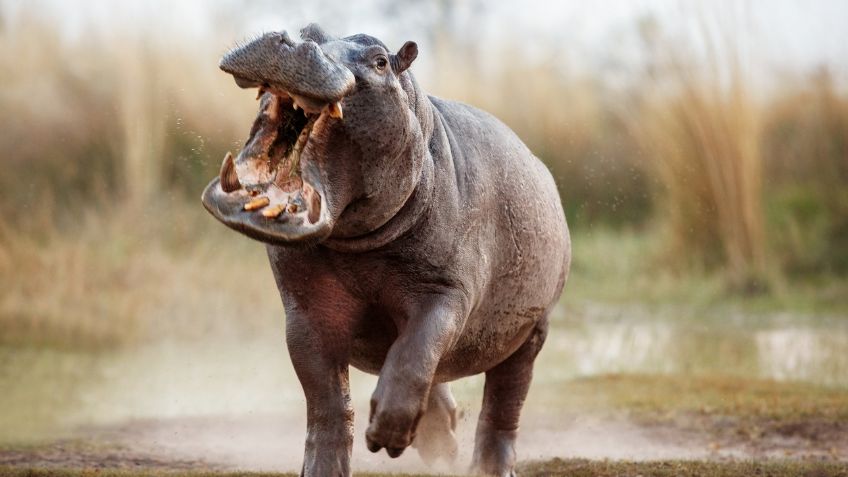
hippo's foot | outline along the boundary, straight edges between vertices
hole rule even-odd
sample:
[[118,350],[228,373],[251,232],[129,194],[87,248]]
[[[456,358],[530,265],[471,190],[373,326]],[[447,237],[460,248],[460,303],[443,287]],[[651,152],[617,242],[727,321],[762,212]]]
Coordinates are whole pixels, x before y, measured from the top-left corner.
[[369,450],[376,453],[384,447],[388,455],[393,458],[399,457],[411,443],[414,438],[417,425],[422,416],[422,406],[413,400],[407,399],[388,398],[382,399],[373,396],[371,403],[371,414],[370,423],[366,432],[366,443]]
[[478,473],[502,477],[510,477],[515,476],[514,466],[516,461],[515,442],[517,438],[520,412],[528,391],[532,375],[534,361],[546,337],[548,325],[546,317],[538,323],[522,346],[503,362],[486,372],[483,404],[477,426],[473,459],[472,470]]
[[479,423],[476,435],[474,453],[472,463],[472,474],[503,477],[516,477],[514,468],[516,460],[515,443],[517,436],[517,431],[501,431],[493,429],[488,423]]
[[458,445],[455,434],[456,426],[458,418],[457,413],[457,407],[447,383],[434,384],[430,392],[427,410],[422,417],[417,428],[416,436],[412,444],[418,451],[422,459],[429,465],[435,463],[440,457],[449,462],[455,461],[458,453]]
[[336,445],[328,443],[322,442],[314,448],[307,448],[305,455],[304,463],[300,475],[302,477],[323,477],[327,476],[336,477],[351,477],[351,472],[349,462],[349,453],[348,446],[343,443]]

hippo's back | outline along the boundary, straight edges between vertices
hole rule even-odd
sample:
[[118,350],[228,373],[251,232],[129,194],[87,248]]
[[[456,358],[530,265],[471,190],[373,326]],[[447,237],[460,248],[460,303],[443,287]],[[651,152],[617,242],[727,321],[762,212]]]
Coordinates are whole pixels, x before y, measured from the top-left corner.
[[[476,307],[466,327],[465,343],[458,343],[458,349],[467,346],[518,347],[522,335],[545,317],[561,293],[569,267],[571,251],[569,235],[558,191],[549,170],[526,146],[511,129],[490,114],[462,103],[430,98],[442,117],[447,134],[462,208],[469,216],[465,222],[478,224],[476,231],[468,239],[479,252],[479,266],[486,269],[486,279],[480,290]],[[482,369],[492,363],[479,363]],[[497,350],[495,354],[503,354],[503,350]]]

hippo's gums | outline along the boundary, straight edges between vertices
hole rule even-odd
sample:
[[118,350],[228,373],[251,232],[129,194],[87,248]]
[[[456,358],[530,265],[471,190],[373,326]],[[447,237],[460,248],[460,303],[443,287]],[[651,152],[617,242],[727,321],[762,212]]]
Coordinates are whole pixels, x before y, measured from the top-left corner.
[[466,105],[425,95],[408,70],[417,55],[417,44],[408,42],[392,54],[380,40],[361,34],[336,40],[312,24],[301,31],[302,42],[293,41],[286,33],[268,33],[228,53],[219,64],[242,88],[258,87],[261,106],[247,142],[236,159],[227,154],[219,176],[208,185],[201,198],[206,209],[227,226],[265,243],[285,309],[288,350],[307,399],[307,433],[302,476],[349,476],[353,436],[353,419],[348,380],[349,365],[380,376],[372,397],[366,443],[373,453],[383,448],[394,458],[412,444],[425,460],[456,457],[456,407],[448,382],[483,372],[487,374],[472,463],[474,472],[501,476],[514,475],[515,449],[520,412],[530,384],[534,361],[546,337],[549,314],[563,288],[570,262],[570,240],[558,193],[549,171],[507,126],[488,114]]

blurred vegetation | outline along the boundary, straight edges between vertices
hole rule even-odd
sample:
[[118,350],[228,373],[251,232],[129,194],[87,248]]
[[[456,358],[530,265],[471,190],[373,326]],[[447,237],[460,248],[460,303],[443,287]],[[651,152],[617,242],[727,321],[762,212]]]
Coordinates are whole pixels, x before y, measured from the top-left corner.
[[[627,73],[627,86],[616,85],[600,72],[571,68],[552,43],[548,56],[535,59],[508,49],[484,54],[510,59],[481,66],[483,52],[460,40],[461,29],[434,29],[433,63],[440,65],[419,81],[434,94],[463,100],[491,112],[511,126],[550,167],[558,183],[577,244],[573,287],[594,298],[629,290],[631,299],[667,294],[656,286],[687,290],[718,302],[729,296],[778,296],[788,289],[825,290],[824,300],[845,302],[848,267],[848,94],[826,67],[763,92],[750,79],[742,51],[733,42],[703,30],[710,54],[700,58],[648,20],[639,25],[644,61]],[[216,280],[248,275],[263,262],[261,250],[215,224],[201,209],[197,197],[227,150],[236,150],[249,128],[255,104],[217,69],[219,43],[173,40],[175,32],[114,29],[62,36],[51,18],[25,6],[0,16],[0,109],[4,118],[0,146],[5,153],[0,184],[0,319],[7,340],[16,330],[69,328],[96,341],[110,342],[134,327],[132,319],[165,295],[181,300],[175,289],[201,286],[214,288]],[[621,284],[619,289],[604,291],[606,283]]]

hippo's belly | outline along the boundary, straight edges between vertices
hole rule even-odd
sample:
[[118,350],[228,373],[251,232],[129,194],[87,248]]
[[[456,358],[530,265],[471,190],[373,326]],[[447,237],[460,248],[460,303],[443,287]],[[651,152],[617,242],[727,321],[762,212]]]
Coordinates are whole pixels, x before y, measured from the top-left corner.
[[[543,317],[545,311],[539,307],[519,314],[492,314],[487,317],[469,317],[469,326],[464,331],[457,343],[441,360],[435,376],[436,381],[445,382],[485,372],[509,356],[523,344],[536,322]],[[354,337],[351,350],[351,363],[355,368],[367,373],[376,375],[380,372],[390,348],[397,336],[394,326],[379,326],[375,324],[358,332]],[[473,326],[473,324],[489,322],[491,326]]]
[[[482,291],[478,302],[467,319],[460,336],[450,351],[442,357],[435,376],[436,381],[445,382],[485,372],[507,358],[523,344],[539,321],[544,320],[560,294],[568,262],[569,251],[568,234],[562,215],[552,214],[552,220],[559,218],[559,223],[554,222],[551,230],[541,233],[520,223],[518,228],[490,244],[498,250],[490,250],[489,256],[499,252],[503,260],[495,263],[485,283],[480,284]],[[352,348],[352,363],[356,368],[369,373],[378,374],[389,350],[397,336],[397,330],[390,317],[372,313],[356,331]],[[481,259],[478,266],[483,267],[490,261]]]

